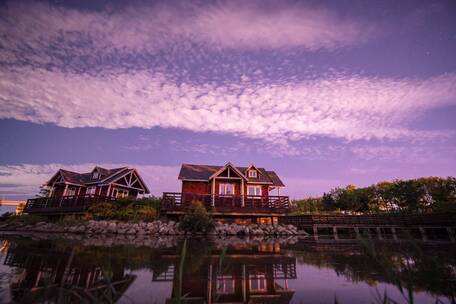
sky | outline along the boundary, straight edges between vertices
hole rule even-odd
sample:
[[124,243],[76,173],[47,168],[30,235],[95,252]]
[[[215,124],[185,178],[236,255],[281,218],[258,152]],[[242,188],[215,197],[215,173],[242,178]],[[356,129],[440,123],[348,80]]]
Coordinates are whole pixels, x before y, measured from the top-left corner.
[[155,1],[1,1],[0,10],[0,199],[23,199],[33,197],[44,182],[60,168],[85,173],[96,165],[111,167],[128,166],[137,168],[155,196],[167,191],[180,191],[180,184],[177,177],[181,163],[223,165],[229,162],[241,166],[253,164],[277,172],[287,187],[282,192],[296,198],[320,195],[332,188],[353,184],[360,187],[386,180],[456,175],[456,1],[347,1]]

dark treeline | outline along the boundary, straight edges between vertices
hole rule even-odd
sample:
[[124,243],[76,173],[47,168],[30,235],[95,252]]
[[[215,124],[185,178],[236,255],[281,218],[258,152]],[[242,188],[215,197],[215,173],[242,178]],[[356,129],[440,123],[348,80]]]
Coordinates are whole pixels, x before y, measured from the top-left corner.
[[456,212],[456,178],[452,177],[445,178],[435,177],[423,178],[408,180],[385,181],[368,187],[360,188],[350,185],[344,188],[336,188],[326,193],[321,197],[298,200],[293,201],[292,211],[296,214],[305,213],[334,212],[374,213],[381,212],[409,212],[413,213],[434,212]]

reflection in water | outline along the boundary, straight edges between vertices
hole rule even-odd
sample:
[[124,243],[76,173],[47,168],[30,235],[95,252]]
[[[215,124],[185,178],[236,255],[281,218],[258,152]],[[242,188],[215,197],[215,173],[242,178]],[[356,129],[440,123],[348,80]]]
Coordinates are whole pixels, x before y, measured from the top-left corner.
[[[187,302],[204,303],[249,303],[289,303],[293,295],[293,290],[288,289],[288,279],[296,279],[296,258],[281,253],[278,244],[272,244],[254,247],[244,244],[221,248],[205,246],[198,241],[184,242],[181,255],[164,255],[160,257],[161,264],[170,266],[163,272],[154,272],[153,281],[173,281],[173,299],[168,299],[167,302],[178,302],[181,298]],[[284,281],[283,285],[279,284],[279,280]],[[191,253],[187,258],[187,252]]]
[[[0,302],[11,301],[25,303],[53,302],[64,303],[96,302],[109,303],[115,302],[126,303],[232,303],[296,303],[317,301],[321,303],[334,303],[335,297],[339,303],[353,303],[356,295],[370,295],[363,303],[386,303],[391,294],[384,295],[379,286],[387,286],[389,292],[396,289],[395,301],[402,303],[455,303],[456,277],[456,250],[454,244],[431,244],[410,242],[400,243],[383,243],[368,241],[355,241],[350,243],[309,241],[287,242],[270,239],[256,242],[234,238],[229,240],[181,239],[170,238],[160,242],[161,246],[127,245],[116,245],[111,241],[109,246],[89,245],[76,241],[49,239],[33,240],[29,238],[9,237],[2,242],[3,269],[8,269],[12,275],[1,283],[0,288],[8,290],[10,299],[2,298]],[[135,286],[144,286],[152,290],[164,285],[168,287],[166,295],[151,294],[134,293]],[[344,285],[335,287],[335,278],[344,280]],[[144,276],[144,272],[151,273],[149,280]],[[0,295],[6,298],[6,293],[0,291]],[[367,293],[362,293],[367,288],[372,289]],[[312,298],[312,294],[317,294],[318,299]],[[309,281],[315,285],[311,290]]]

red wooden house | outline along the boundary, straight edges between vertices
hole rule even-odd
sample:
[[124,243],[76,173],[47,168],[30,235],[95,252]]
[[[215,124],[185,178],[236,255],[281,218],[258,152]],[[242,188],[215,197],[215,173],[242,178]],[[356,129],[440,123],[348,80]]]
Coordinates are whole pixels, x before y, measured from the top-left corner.
[[97,166],[90,172],[86,173],[78,173],[61,169],[45,184],[50,188],[49,197],[74,196],[95,195],[118,198],[122,198],[127,197],[132,198],[136,198],[140,195],[150,193],[143,180],[135,169],[126,167],[108,169]]
[[97,166],[90,172],[84,173],[79,173],[61,169],[52,176],[52,178],[44,185],[48,191],[47,196],[28,200],[24,212],[29,213],[51,213],[74,212],[82,212],[91,204],[102,201],[113,200],[121,198],[128,198],[135,199],[140,195],[150,193],[145,183],[138,173],[136,169],[125,167],[108,169]]
[[[195,200],[201,201],[212,214],[217,215],[225,215],[259,217],[265,217],[285,215],[288,208],[289,199],[288,196],[280,196],[280,190],[285,186],[281,180],[275,172],[251,165],[247,167],[239,167],[227,162],[227,165],[222,166],[183,164],[178,177],[182,182],[182,191],[179,193],[164,193],[164,210],[169,214],[173,213],[178,214],[184,212],[185,207]],[[273,190],[277,192],[276,196],[272,193]]]

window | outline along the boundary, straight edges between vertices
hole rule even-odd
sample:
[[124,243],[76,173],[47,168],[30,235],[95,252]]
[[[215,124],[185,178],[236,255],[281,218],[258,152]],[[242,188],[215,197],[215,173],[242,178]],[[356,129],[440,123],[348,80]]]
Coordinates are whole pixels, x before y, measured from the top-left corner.
[[261,273],[259,273],[255,275],[249,275],[250,286],[250,290],[254,292],[263,292],[267,291],[266,277],[265,274]]
[[248,177],[251,178],[257,178],[257,171],[255,170],[249,170],[248,173]]
[[113,196],[115,196],[117,198],[124,198],[128,197],[129,191],[127,190],[119,189],[115,189],[113,192]]
[[66,193],[67,196],[72,196],[76,195],[76,187],[69,187]]
[[86,191],[86,194],[89,195],[94,195],[96,192],[96,187],[94,186],[89,186]]
[[261,186],[259,185],[253,185],[255,186],[250,185],[248,186],[247,187],[247,195],[252,196],[257,196],[257,197],[261,196]]
[[234,294],[235,292],[235,282],[233,276],[229,275],[220,275],[222,276],[217,276],[217,294]]
[[220,184],[219,185],[219,194],[222,195],[234,195],[234,184],[222,183]]
[[99,177],[99,172],[97,171],[96,170],[93,174],[92,178],[94,179],[98,179]]

